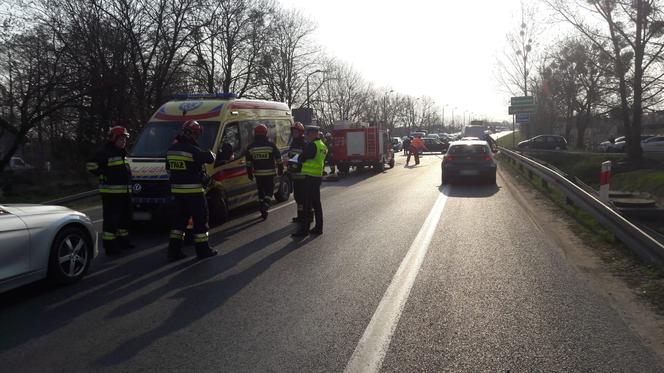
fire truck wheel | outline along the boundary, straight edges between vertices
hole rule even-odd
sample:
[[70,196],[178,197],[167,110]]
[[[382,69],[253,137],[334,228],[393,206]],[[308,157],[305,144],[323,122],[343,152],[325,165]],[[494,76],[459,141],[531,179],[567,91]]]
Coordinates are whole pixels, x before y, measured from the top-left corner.
[[218,225],[224,223],[228,216],[228,208],[226,202],[221,193],[217,192],[211,192],[208,196],[208,206],[210,213],[209,221],[211,225]]
[[339,172],[345,175],[347,175],[349,172],[349,166],[346,164],[340,164],[339,167]]
[[376,170],[378,172],[383,172],[385,169],[385,165],[382,161],[373,165],[374,170]]

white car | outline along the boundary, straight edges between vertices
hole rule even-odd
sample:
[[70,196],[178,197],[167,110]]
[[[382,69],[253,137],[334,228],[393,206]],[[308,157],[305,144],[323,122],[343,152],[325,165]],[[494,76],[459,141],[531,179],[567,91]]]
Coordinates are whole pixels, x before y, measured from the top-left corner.
[[0,293],[47,277],[53,282],[59,284],[72,283],[81,279],[87,272],[93,259],[98,253],[97,233],[90,218],[83,213],[59,206],[17,204],[15,205],[0,205]]
[[641,146],[643,152],[664,152],[664,136],[654,136],[642,141]]
[[615,145],[615,144],[619,143],[624,144],[626,138],[625,136],[621,136],[616,138],[613,142],[609,141],[604,141],[599,144],[599,150],[603,152],[613,152],[618,150]]

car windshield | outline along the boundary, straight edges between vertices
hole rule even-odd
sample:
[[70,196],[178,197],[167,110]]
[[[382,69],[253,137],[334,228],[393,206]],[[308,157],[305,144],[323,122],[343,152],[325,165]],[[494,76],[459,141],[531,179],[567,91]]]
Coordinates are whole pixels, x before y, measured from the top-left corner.
[[489,154],[489,148],[485,145],[473,144],[471,145],[455,145],[451,147],[448,151],[449,154],[462,155]]
[[[166,155],[167,150],[181,129],[182,122],[150,122],[143,130],[131,152],[131,156],[138,157],[162,157]],[[198,121],[203,128],[203,132],[198,142],[201,149],[211,149],[215,139],[220,125],[218,121],[212,121],[206,122]]]

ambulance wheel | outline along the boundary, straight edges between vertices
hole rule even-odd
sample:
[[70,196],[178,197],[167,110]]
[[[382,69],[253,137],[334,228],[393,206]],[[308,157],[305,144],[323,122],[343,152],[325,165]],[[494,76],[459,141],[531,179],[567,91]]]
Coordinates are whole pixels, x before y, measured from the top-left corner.
[[211,225],[218,225],[223,223],[227,220],[228,216],[228,209],[227,204],[223,196],[220,192],[211,192],[208,196],[208,206],[210,213],[209,221]]
[[290,195],[290,186],[289,179],[284,176],[279,178],[278,185],[278,190],[275,194],[275,199],[279,202],[283,202],[288,200]]

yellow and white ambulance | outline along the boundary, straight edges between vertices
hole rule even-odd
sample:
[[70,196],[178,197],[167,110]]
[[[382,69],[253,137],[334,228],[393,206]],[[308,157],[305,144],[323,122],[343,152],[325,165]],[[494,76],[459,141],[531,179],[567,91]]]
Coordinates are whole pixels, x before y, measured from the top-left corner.
[[[284,103],[258,100],[238,99],[232,94],[181,94],[163,105],[155,112],[140,134],[128,157],[133,177],[132,189],[133,221],[150,221],[160,217],[169,216],[168,210],[171,201],[169,180],[165,165],[165,157],[167,150],[179,132],[183,123],[188,120],[196,120],[204,129],[198,145],[203,149],[209,149],[217,154],[217,163],[205,167],[212,180],[206,192],[209,205],[211,222],[218,223],[224,220],[230,210],[258,200],[255,183],[248,179],[243,154],[247,147],[253,140],[253,128],[259,124],[268,126],[268,138],[275,143],[282,152],[286,150],[290,138],[293,119],[289,107]],[[288,200],[291,190],[289,178],[285,175],[275,177],[275,198],[280,202]],[[233,152],[233,159],[225,163],[219,155],[224,144],[229,144]]]

